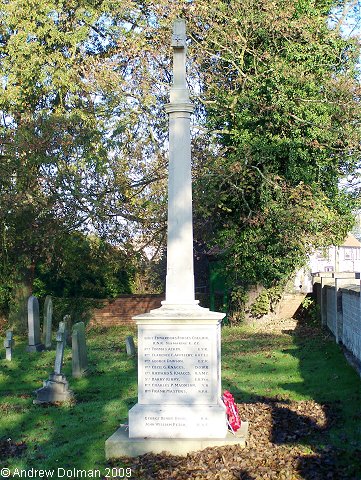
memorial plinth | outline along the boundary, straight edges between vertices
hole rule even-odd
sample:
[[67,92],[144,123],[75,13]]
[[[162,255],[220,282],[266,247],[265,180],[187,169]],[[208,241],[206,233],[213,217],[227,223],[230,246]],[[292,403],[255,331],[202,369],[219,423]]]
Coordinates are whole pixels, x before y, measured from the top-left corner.
[[171,44],[173,48],[173,83],[170,93],[170,102],[166,107],[169,118],[168,224],[166,298],[161,307],[133,318],[138,326],[138,402],[129,412],[129,424],[127,428],[122,427],[105,442],[106,457],[134,456],[150,452],[157,453],[164,451],[180,455],[211,446],[234,444],[244,445],[247,431],[247,422],[243,426],[240,437],[228,433],[226,410],[221,398],[221,350],[220,329],[225,313],[213,312],[199,306],[194,294],[192,209],[191,160],[190,117],[193,110],[186,81],[186,45],[185,22],[177,19],[174,26]]
[[135,317],[138,327],[138,402],[129,412],[129,438],[149,437],[156,438],[225,438],[227,431],[225,408],[221,400],[220,347],[220,322],[224,314],[209,311],[196,305],[187,309],[183,306],[181,310],[165,305],[149,313]]

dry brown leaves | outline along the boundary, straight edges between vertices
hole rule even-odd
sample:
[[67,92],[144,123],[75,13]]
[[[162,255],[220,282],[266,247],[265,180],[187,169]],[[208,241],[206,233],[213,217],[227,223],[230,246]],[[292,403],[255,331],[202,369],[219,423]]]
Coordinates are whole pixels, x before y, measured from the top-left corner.
[[282,480],[295,480],[302,479],[315,480],[328,479],[332,480],[351,479],[344,468],[337,464],[338,452],[330,446],[314,450],[295,443],[307,438],[311,434],[324,433],[337,418],[337,413],[327,405],[321,405],[313,401],[297,402],[269,399],[263,399],[254,403],[238,404],[241,417],[249,420],[249,435],[246,447],[231,446],[218,448],[210,448],[181,457],[164,454],[148,454],[132,459],[123,459],[132,469],[134,478],[148,480],[192,480],[259,480],[263,479]]
[[[338,462],[341,452],[327,444],[327,431],[338,419],[336,404],[320,404],[313,401],[294,402],[281,399],[260,398],[253,403],[243,403],[238,405],[241,418],[249,420],[249,433],[246,447],[231,446],[218,448],[210,448],[181,457],[164,454],[148,454],[132,459],[122,459],[122,463],[132,467],[132,479],[141,480],[299,480],[361,480],[349,474],[347,468]],[[304,337],[326,334],[313,326],[309,326],[307,322],[290,319],[274,320],[257,325],[258,334],[269,333],[300,335]],[[310,435],[318,435],[320,448],[307,446]],[[354,455],[359,455],[361,465],[361,451],[357,450]]]
[[18,457],[22,455],[25,451],[27,447],[25,443],[23,442],[13,442],[10,438],[8,439],[0,439],[0,460],[12,457]]

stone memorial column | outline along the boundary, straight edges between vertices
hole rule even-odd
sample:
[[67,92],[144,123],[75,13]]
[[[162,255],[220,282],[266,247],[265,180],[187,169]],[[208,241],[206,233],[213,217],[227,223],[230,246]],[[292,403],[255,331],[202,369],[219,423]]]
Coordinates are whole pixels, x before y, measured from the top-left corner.
[[173,49],[173,83],[170,93],[170,103],[165,107],[169,117],[168,227],[166,297],[160,308],[133,318],[138,326],[138,402],[129,412],[129,431],[120,429],[106,441],[106,457],[134,456],[149,452],[158,453],[165,450],[173,454],[184,454],[207,447],[229,444],[244,444],[244,438],[229,437],[225,409],[221,399],[220,340],[221,321],[225,315],[199,306],[194,293],[192,210],[190,115],[193,111],[186,81],[186,33],[184,20],[176,20],[171,41]]

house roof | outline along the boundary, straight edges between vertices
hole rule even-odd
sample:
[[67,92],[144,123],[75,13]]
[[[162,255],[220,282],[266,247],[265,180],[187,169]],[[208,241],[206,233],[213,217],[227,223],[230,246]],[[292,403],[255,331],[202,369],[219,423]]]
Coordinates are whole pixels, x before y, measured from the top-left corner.
[[361,244],[353,234],[349,233],[341,246],[344,247],[361,247]]

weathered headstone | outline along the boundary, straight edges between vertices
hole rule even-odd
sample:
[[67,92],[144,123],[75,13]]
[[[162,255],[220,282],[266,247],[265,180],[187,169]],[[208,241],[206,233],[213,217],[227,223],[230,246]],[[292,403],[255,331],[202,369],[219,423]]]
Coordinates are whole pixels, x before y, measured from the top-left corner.
[[136,351],[133,337],[131,336],[127,336],[125,342],[127,355],[130,356],[134,356],[136,353]]
[[14,345],[13,332],[11,331],[7,331],[6,333],[6,337],[4,341],[4,346],[6,350],[6,360],[11,361],[12,359],[12,350]]
[[45,299],[44,308],[44,314],[43,333],[43,337],[46,350],[47,349],[51,349],[52,347],[52,323],[53,307],[52,300],[51,296],[47,295]]
[[57,346],[56,347],[56,354],[54,372],[49,377],[49,379],[43,382],[43,387],[35,391],[37,397],[32,403],[38,404],[45,403],[62,402],[70,400],[73,398],[73,392],[69,390],[69,386],[65,376],[62,372],[65,342],[65,326],[64,322],[60,322],[58,331],[56,337]]
[[30,296],[28,300],[28,345],[26,349],[29,352],[41,351],[44,350],[44,345],[41,343],[40,334],[39,305],[38,300],[35,296]]
[[247,432],[247,421],[241,437],[228,434],[226,410],[221,398],[220,337],[221,321],[225,315],[199,306],[194,294],[192,208],[190,116],[193,111],[186,79],[186,36],[184,19],[175,20],[171,44],[173,48],[173,83],[170,93],[170,103],[165,107],[169,117],[169,162],[167,263],[166,298],[159,309],[134,317],[138,326],[138,403],[129,410],[129,430],[120,428],[107,440],[105,446],[106,458],[116,458],[122,456],[137,456],[148,452],[159,453],[165,450],[173,454],[184,454],[207,447],[231,444],[245,445],[245,436]]
[[63,321],[65,325],[65,338],[66,342],[65,345],[67,346],[71,346],[72,337],[71,330],[71,326],[72,322],[71,317],[70,315],[66,315],[63,317]]
[[85,333],[85,327],[84,322],[79,322],[73,325],[72,340],[72,373],[73,377],[77,378],[81,377],[85,375],[88,367],[87,356],[86,340]]

